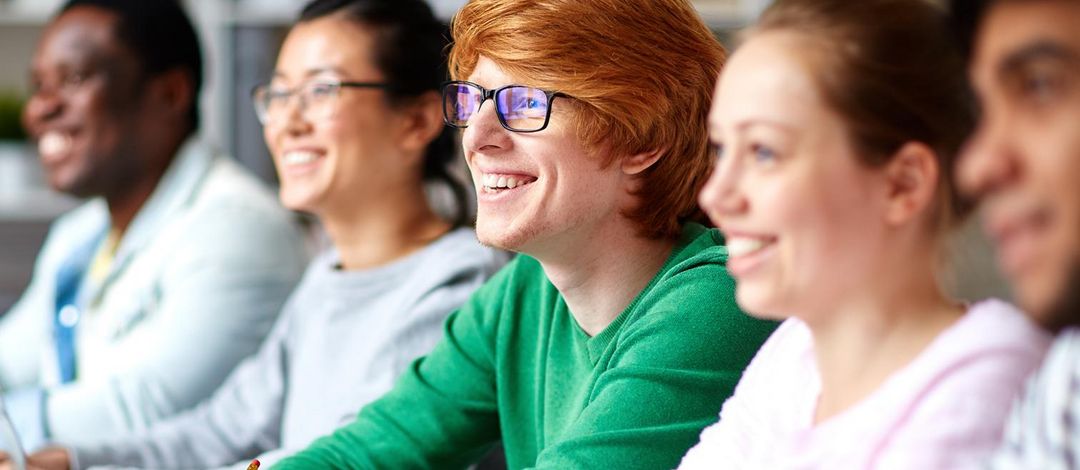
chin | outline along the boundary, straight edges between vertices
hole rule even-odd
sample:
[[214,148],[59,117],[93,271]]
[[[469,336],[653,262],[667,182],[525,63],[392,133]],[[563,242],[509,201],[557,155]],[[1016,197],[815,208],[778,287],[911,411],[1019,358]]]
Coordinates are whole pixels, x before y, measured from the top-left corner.
[[310,194],[292,191],[288,191],[283,187],[279,194],[279,200],[282,206],[288,210],[312,213],[317,212],[318,205],[315,197]]
[[740,308],[747,313],[757,318],[779,320],[786,318],[786,315],[774,313],[783,310],[770,293],[770,289],[749,285],[737,284],[736,291],[736,301]]
[[504,228],[500,229],[494,229],[489,227],[485,227],[478,221],[476,229],[477,238],[480,243],[487,246],[508,251],[520,252],[524,241],[508,230]]
[[1033,279],[1018,285],[1017,293],[1023,307],[1037,322],[1052,332],[1056,332],[1067,327],[1080,327],[1080,262],[1075,262],[1057,282],[1039,282]]

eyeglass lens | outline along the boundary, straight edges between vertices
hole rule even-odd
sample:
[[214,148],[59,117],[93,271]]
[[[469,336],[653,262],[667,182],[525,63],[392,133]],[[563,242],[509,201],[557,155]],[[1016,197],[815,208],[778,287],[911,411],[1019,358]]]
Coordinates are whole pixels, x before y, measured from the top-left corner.
[[[494,97],[496,111],[506,126],[514,130],[531,131],[542,129],[548,116],[549,100],[547,94],[542,90],[536,88],[521,86],[512,86],[497,90]],[[445,115],[449,124],[458,127],[465,127],[474,114],[479,111],[483,98],[483,90],[467,84],[451,84],[444,94]]]
[[256,98],[256,105],[259,116],[264,123],[272,123],[280,121],[288,111],[291,98],[295,95],[300,101],[299,106],[307,119],[317,119],[325,117],[333,112],[335,99],[339,86],[333,83],[312,82],[292,90],[270,87],[266,87],[258,92]]

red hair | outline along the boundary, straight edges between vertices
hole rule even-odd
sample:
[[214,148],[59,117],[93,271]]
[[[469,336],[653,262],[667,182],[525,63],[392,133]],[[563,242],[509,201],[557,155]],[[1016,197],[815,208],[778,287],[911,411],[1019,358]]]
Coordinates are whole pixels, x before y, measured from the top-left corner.
[[576,120],[579,135],[589,148],[610,150],[604,165],[614,164],[617,158],[659,150],[660,159],[640,175],[641,186],[634,192],[640,202],[625,214],[636,223],[641,235],[652,238],[677,237],[685,220],[704,220],[695,199],[708,175],[711,164],[706,124],[713,87],[727,54],[687,0],[572,0],[472,0],[457,13],[450,27],[454,43],[448,60],[453,79],[469,77],[481,55],[491,60],[509,74],[528,81],[524,84],[567,94],[581,104]]

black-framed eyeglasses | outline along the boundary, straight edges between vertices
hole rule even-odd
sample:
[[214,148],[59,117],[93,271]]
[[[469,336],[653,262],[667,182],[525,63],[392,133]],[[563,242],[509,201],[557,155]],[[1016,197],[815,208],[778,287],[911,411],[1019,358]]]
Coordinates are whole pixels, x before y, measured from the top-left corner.
[[449,126],[457,128],[467,128],[469,121],[480,109],[483,103],[490,98],[495,104],[495,110],[502,127],[511,131],[525,133],[537,132],[545,129],[550,121],[552,103],[556,97],[567,97],[565,94],[522,85],[510,85],[491,90],[486,89],[478,84],[466,81],[450,81],[443,84],[442,93],[444,121]]
[[341,88],[365,88],[386,89],[390,87],[390,83],[378,82],[368,82],[342,81],[330,79],[318,79],[303,83],[293,88],[283,88],[265,84],[257,86],[252,90],[252,99],[257,117],[262,125],[271,125],[280,123],[287,116],[290,100],[295,94],[300,100],[300,109],[305,119],[314,120],[326,119],[333,116],[337,108],[337,101]]

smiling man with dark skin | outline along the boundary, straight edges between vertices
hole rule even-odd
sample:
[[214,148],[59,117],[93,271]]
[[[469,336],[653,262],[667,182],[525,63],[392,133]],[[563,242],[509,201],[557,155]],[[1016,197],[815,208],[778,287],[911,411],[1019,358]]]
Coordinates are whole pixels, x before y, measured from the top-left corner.
[[25,446],[32,449],[48,440],[79,442],[138,430],[195,404],[212,392],[237,362],[255,351],[301,272],[305,261],[299,234],[289,216],[260,182],[227,158],[215,154],[195,137],[198,126],[197,98],[201,87],[202,62],[195,30],[176,1],[70,0],[46,27],[30,68],[32,92],[22,119],[37,148],[51,187],[89,201],[54,223],[36,264],[32,282],[17,304],[0,321],[0,391]]
[[103,196],[108,204],[113,226],[123,231],[150,195],[186,137],[195,128],[189,113],[195,92],[192,70],[174,68],[152,78],[146,77],[132,51],[115,38],[116,15],[99,8],[73,8],[51,24],[32,64],[31,79],[34,95],[25,113],[25,124],[39,140],[39,153],[50,183],[54,189],[80,197]]
[[1055,344],[1022,399],[1014,407],[1004,443],[993,462],[994,468],[1012,469],[1076,468],[1080,463],[1080,388],[1080,282],[1080,185],[1075,181],[1080,174],[1080,28],[1080,2],[1069,0],[954,1],[955,16],[973,38],[970,74],[984,116],[958,169],[959,183],[981,202],[985,228],[997,247],[999,264],[1014,286],[1018,302],[1042,325],[1058,335]]

